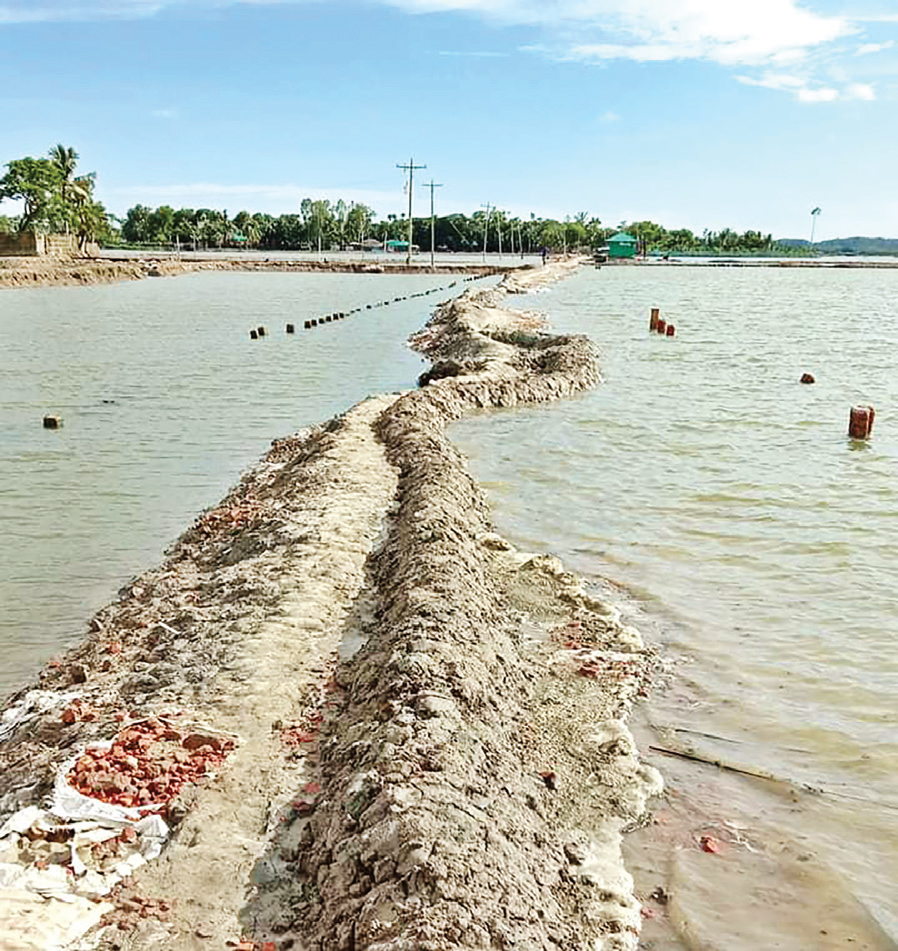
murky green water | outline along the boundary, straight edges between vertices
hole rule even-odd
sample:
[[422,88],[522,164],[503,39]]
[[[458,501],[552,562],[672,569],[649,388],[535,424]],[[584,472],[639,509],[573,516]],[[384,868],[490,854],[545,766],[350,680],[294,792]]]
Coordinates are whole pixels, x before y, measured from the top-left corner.
[[[633,591],[633,609],[677,664],[673,687],[655,694],[647,715],[654,723],[687,734],[697,752],[828,790],[798,803],[757,788],[739,804],[726,800],[713,768],[702,774],[708,808],[766,829],[766,836],[793,836],[845,876],[849,888],[896,936],[898,931],[898,699],[898,436],[898,271],[700,269],[659,267],[588,270],[520,304],[548,311],[554,328],[587,333],[601,345],[606,383],[596,391],[564,403],[482,415],[453,427],[453,438],[471,459],[474,476],[488,485],[499,529],[521,547],[555,552],[586,575],[610,577]],[[849,407],[858,402],[877,407],[873,439],[866,445],[846,438]],[[651,305],[678,327],[673,340],[646,333]],[[798,385],[804,371],[815,374],[816,386]],[[674,764],[656,756],[654,764],[675,774]],[[726,737],[726,743],[695,735],[704,732]]]
[[[215,504],[242,471],[264,454],[271,440],[341,412],[366,395],[412,386],[423,364],[403,343],[426,320],[435,302],[457,293],[458,289],[372,310],[308,331],[301,330],[304,319],[449,284],[451,278],[415,276],[215,273],[98,287],[0,291],[0,655],[0,697],[32,674],[57,651],[84,632],[87,619],[132,575],[159,561],[162,551],[205,507]],[[60,413],[65,423],[59,432],[41,429],[43,414]],[[248,329],[264,324],[271,336],[250,342]],[[295,337],[284,334],[287,321],[300,327]]]

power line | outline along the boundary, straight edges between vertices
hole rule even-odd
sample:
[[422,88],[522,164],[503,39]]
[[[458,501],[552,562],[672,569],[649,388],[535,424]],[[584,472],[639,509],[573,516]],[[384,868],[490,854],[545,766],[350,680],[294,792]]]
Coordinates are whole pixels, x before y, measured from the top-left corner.
[[407,265],[411,266],[412,242],[413,233],[412,212],[413,180],[413,171],[420,169],[425,169],[427,165],[415,165],[411,157],[407,165],[397,163],[396,167],[408,172],[408,197],[409,201],[408,216],[408,238]]
[[434,189],[441,187],[445,187],[441,184],[437,184],[432,179],[430,183],[425,183],[422,187],[430,189],[431,209],[431,269],[435,270],[434,256],[435,234],[434,203]]

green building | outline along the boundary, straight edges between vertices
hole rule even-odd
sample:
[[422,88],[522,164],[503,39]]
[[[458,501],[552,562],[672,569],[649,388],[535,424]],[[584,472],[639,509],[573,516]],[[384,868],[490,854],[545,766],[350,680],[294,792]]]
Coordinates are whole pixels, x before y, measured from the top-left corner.
[[608,239],[609,255],[610,259],[631,259],[636,256],[638,243],[636,238],[624,232],[620,232]]

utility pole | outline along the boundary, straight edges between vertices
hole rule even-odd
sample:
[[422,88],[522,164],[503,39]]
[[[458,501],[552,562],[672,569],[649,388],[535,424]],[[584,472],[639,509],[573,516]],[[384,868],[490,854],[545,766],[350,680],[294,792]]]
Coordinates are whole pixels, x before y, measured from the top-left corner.
[[414,170],[425,169],[427,165],[415,165],[411,157],[409,163],[405,165],[397,163],[396,167],[408,171],[408,197],[409,201],[408,214],[408,238],[407,265],[411,266],[412,242],[413,232],[412,209],[413,183],[413,174]]
[[424,188],[429,188],[430,192],[431,214],[430,213],[431,223],[431,271],[435,270],[434,254],[435,244],[435,227],[434,204],[434,189],[444,185],[432,181],[423,185]]
[[488,227],[490,211],[490,204],[488,203],[485,205],[480,206],[486,209],[486,212],[484,228],[483,255],[483,262],[486,262],[487,239],[488,233]]

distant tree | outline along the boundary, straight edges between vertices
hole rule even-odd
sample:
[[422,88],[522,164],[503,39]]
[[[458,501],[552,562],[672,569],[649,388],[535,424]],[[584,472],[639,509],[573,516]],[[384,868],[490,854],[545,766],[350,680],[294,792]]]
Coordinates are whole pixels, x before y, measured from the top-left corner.
[[174,236],[175,210],[170,206],[164,205],[157,208],[149,214],[147,222],[147,241],[158,244],[167,244],[173,242]]
[[60,188],[61,182],[59,170],[49,159],[27,157],[7,163],[7,172],[0,181],[0,199],[23,200],[25,210],[19,220],[19,231],[48,231],[63,218]]
[[357,242],[362,242],[367,238],[374,215],[373,210],[363,203],[352,203],[348,211],[346,225],[350,240]]
[[122,238],[129,243],[144,243],[149,241],[149,220],[151,212],[150,208],[141,204],[137,204],[127,211],[125,219],[121,229]]

